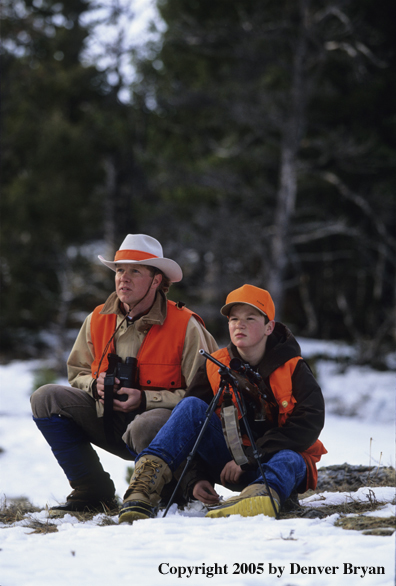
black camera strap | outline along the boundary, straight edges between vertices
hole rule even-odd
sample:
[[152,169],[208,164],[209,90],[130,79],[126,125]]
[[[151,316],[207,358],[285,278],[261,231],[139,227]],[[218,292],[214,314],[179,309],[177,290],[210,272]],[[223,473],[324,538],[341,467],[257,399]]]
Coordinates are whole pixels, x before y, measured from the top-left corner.
[[106,379],[106,383],[104,387],[104,409],[103,422],[106,439],[110,445],[114,446],[117,443],[114,435],[113,420],[113,402],[114,394],[113,390],[115,382],[115,375],[107,375]]
[[103,422],[106,439],[110,446],[115,446],[117,443],[114,433],[113,420],[113,410],[114,388],[116,374],[115,376],[118,360],[119,362],[119,358],[116,354],[108,354],[108,368],[104,382],[104,409]]

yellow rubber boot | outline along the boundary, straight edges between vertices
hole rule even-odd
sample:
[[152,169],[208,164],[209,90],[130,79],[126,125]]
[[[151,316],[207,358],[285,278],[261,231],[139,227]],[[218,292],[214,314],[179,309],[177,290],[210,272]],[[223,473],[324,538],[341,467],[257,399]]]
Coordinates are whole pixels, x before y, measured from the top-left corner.
[[272,489],[270,489],[275,504],[276,512],[275,511],[268,492],[263,484],[253,484],[245,488],[238,496],[232,497],[220,505],[210,509],[205,517],[216,518],[227,517],[231,515],[240,515],[244,517],[255,516],[261,514],[271,517],[275,517],[280,508],[280,500],[278,494]]

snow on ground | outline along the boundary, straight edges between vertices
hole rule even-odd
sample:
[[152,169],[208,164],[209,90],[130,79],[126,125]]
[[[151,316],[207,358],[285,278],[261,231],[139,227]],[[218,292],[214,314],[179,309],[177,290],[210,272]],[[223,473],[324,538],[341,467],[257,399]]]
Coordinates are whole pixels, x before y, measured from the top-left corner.
[[[215,584],[246,586],[258,584],[288,586],[354,585],[393,586],[395,578],[395,537],[364,535],[357,531],[348,531],[334,525],[339,515],[332,515],[324,518],[276,520],[260,516],[249,518],[206,519],[201,505],[197,503],[186,511],[179,511],[173,505],[166,518],[140,521],[133,524],[100,526],[102,516],[98,515],[90,522],[80,523],[72,516],[49,520],[45,510],[31,516],[38,521],[57,524],[57,533],[37,534],[22,521],[9,528],[0,524],[0,586],[70,586],[101,586],[131,582],[140,586],[188,584],[204,584],[209,579]],[[349,367],[343,373],[339,364],[322,358],[315,364],[327,405],[326,424],[321,437],[329,453],[323,457],[319,465],[327,466],[332,464],[395,465],[394,400],[395,372],[375,372],[367,368]],[[41,363],[16,361],[0,367],[0,449],[0,496],[3,500],[24,496],[34,504],[43,508],[63,501],[70,487],[31,418],[29,398],[33,385],[33,372]],[[366,487],[354,493],[323,493],[306,498],[304,506],[317,508],[329,504],[341,504],[352,499],[364,501],[374,497]],[[304,355],[349,356],[353,351],[344,345],[300,339]],[[120,497],[126,489],[126,462],[99,450],[103,465],[111,474]],[[394,487],[370,488],[382,508],[369,516],[390,516],[395,514]],[[227,497],[226,489],[218,490]]]

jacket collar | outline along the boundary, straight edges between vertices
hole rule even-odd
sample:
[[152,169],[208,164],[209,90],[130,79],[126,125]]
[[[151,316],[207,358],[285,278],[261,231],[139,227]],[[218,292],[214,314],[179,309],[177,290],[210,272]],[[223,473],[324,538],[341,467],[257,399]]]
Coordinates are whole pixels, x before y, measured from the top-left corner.
[[[134,322],[137,330],[142,332],[153,325],[162,325],[166,319],[167,313],[167,298],[163,292],[157,292],[154,302],[148,313],[139,318]],[[119,318],[124,318],[125,315],[121,309],[120,301],[115,291],[113,292],[106,301],[100,313],[103,314],[116,314]]]

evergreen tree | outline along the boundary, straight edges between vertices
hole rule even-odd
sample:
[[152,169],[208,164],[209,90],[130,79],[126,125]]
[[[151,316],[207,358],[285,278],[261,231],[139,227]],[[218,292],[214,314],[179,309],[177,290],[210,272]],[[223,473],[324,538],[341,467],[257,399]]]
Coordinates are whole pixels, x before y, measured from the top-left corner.
[[88,31],[80,25],[81,15],[90,7],[84,0],[68,0],[61,4],[52,0],[7,2],[3,13],[2,86],[2,193],[1,214],[2,218],[1,251],[2,277],[2,349],[16,351],[23,346],[28,332],[55,327],[57,334],[63,332],[65,326],[80,323],[81,315],[70,321],[70,309],[89,311],[97,300],[98,292],[111,287],[111,280],[105,281],[101,272],[92,272],[93,249],[88,262],[84,257],[83,245],[106,238],[112,255],[118,231],[134,231],[132,187],[139,180],[133,168],[132,139],[135,130],[131,120],[131,110],[117,100],[117,88],[109,85],[104,72],[100,72],[93,66],[82,66],[80,57]]
[[[275,297],[279,315],[304,333],[326,337],[352,337],[363,345],[381,331],[382,338],[391,333],[395,317],[389,317],[395,298],[395,241],[392,234],[395,208],[394,185],[394,130],[395,78],[394,74],[395,42],[388,23],[393,21],[394,7],[390,1],[383,4],[380,16],[373,2],[301,0],[297,2],[242,1],[224,2],[169,0],[159,5],[167,28],[160,45],[153,47],[154,58],[141,64],[142,81],[135,87],[135,100],[141,99],[153,112],[149,134],[150,171],[151,187],[160,194],[159,215],[167,214],[163,237],[175,237],[195,252],[196,279],[190,279],[203,299],[217,302],[233,287],[248,282],[268,287]],[[366,355],[376,356],[373,344]]]
[[62,5],[52,0],[4,0],[2,16],[2,84],[1,137],[2,199],[1,203],[2,349],[19,349],[27,333],[51,326],[60,337],[66,327],[80,322],[73,311],[90,310],[113,285],[99,269],[92,269],[93,248],[86,263],[85,248],[104,238],[111,257],[122,233],[147,232],[160,239],[167,253],[181,261],[186,278],[171,290],[171,296],[193,303],[215,335],[222,337],[224,323],[218,320],[218,305],[230,290],[246,282],[269,288],[275,299],[279,318],[291,324],[296,333],[327,338],[349,338],[359,343],[361,362],[377,360],[383,343],[396,338],[395,217],[395,69],[394,2],[384,0],[379,11],[373,0],[282,0],[276,3],[265,0],[208,1],[164,0],[158,3],[167,30],[147,47],[140,60],[130,105],[119,101],[121,67],[114,65],[111,78],[94,66],[80,63],[89,30],[80,23],[92,4],[81,0],[66,0]]

